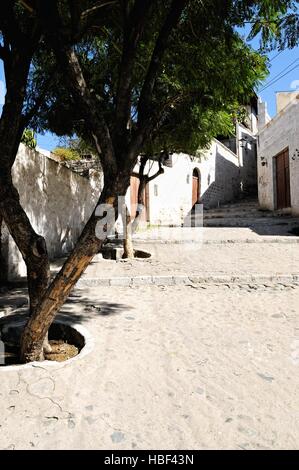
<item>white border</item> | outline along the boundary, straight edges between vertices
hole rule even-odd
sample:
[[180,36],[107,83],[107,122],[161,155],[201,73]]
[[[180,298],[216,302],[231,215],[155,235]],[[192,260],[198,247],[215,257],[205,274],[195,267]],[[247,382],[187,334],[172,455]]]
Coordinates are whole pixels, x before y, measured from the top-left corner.
[[[94,338],[86,328],[79,324],[67,319],[59,319],[61,318],[54,320],[53,324],[57,323],[69,326],[71,327],[84,337],[85,344],[79,353],[79,354],[67,360],[62,362],[45,360],[43,361],[36,361],[25,364],[20,364],[5,366],[6,365],[0,366],[0,373],[29,369],[33,370],[38,368],[47,370],[53,368],[59,369],[68,365],[76,361],[80,360],[88,354],[91,353],[94,348]],[[14,321],[19,324],[26,323],[25,319],[19,319]],[[9,320],[9,314],[6,318]],[[13,319],[11,323],[14,323]],[[4,317],[0,318],[3,320]]]

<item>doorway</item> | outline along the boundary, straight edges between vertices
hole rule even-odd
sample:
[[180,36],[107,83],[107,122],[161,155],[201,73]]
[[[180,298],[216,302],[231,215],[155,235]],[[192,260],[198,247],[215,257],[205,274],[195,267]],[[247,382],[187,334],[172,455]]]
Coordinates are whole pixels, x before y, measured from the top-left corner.
[[275,157],[276,179],[276,209],[282,209],[291,207],[290,181],[289,155],[289,149],[287,148]]
[[192,208],[200,201],[201,187],[201,177],[200,172],[198,169],[194,169],[193,171],[192,182]]

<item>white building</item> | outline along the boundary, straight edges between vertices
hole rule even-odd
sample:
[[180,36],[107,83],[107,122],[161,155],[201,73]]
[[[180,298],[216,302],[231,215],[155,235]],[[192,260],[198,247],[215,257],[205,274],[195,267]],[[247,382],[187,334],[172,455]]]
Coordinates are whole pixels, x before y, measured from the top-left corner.
[[272,210],[285,210],[290,212],[294,215],[299,215],[299,102],[299,92],[279,92],[277,95],[277,115],[272,119],[268,116],[266,103],[259,103],[259,114],[260,120],[258,154],[258,185],[259,201],[261,208]]
[[[244,123],[237,123],[236,128],[236,134],[234,138],[220,140],[214,139],[209,149],[201,152],[196,158],[185,154],[174,154],[166,161],[165,172],[149,183],[145,192],[146,211],[145,220],[152,225],[181,225],[192,209],[195,203],[200,202],[206,209],[237,200],[238,198],[249,195],[257,196],[257,162],[256,139],[258,129],[257,98],[255,97],[247,108],[248,113]],[[131,213],[135,215],[137,203],[138,178],[131,177],[131,187],[126,197],[127,204],[131,209]],[[147,167],[146,172],[150,170],[150,175],[156,174],[158,167],[158,162],[151,162]],[[139,165],[135,166],[135,172],[138,173]]]

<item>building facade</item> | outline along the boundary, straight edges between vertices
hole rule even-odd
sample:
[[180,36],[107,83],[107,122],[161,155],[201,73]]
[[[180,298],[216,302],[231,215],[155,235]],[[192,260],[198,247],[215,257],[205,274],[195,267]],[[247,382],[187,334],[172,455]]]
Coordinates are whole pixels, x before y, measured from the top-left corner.
[[[218,140],[213,138],[210,148],[199,152],[198,156],[193,156],[182,154],[174,154],[165,162],[164,173],[149,183],[145,191],[146,221],[152,225],[172,225],[177,226],[181,225],[192,209],[196,202],[203,204],[204,209],[216,207],[222,204],[232,202],[247,196],[257,196],[257,148],[258,114],[257,97],[247,106],[247,116],[243,123],[236,123],[236,132],[234,138]],[[126,197],[127,206],[131,208],[132,215],[136,213],[138,183],[137,178],[131,177],[131,187]],[[145,173],[152,175],[156,173],[159,167],[158,162],[150,162],[147,166]],[[138,173],[139,168],[138,164],[133,172]]]
[[294,215],[299,215],[299,102],[299,92],[281,92],[277,94],[277,115],[272,119],[268,116],[265,103],[260,103],[260,111],[261,121],[264,125],[259,129],[258,148],[258,190],[260,207],[271,211],[278,210],[286,211],[290,212]]

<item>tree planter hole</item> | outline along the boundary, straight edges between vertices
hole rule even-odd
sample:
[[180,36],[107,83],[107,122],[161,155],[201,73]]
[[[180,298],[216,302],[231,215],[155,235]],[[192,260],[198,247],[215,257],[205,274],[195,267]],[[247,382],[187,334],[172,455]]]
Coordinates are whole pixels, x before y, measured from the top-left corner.
[[[123,258],[124,248],[120,247],[105,245],[101,250],[102,255],[104,259],[111,260],[116,260],[125,259]],[[152,254],[146,251],[142,250],[137,249],[139,250],[134,250],[134,258],[137,259],[147,259],[151,258]]]
[[[56,319],[49,329],[49,341],[53,352],[45,354],[45,361],[64,362],[80,354],[86,343],[84,335],[79,331],[77,326],[63,321],[64,320]],[[2,317],[0,320],[0,366],[20,365],[19,356],[19,348],[21,335],[27,320],[26,316],[13,316]]]
[[148,252],[143,250],[134,250],[134,258],[144,259],[148,259],[151,258],[151,253]]

